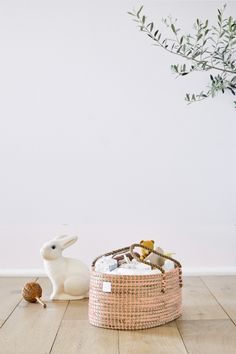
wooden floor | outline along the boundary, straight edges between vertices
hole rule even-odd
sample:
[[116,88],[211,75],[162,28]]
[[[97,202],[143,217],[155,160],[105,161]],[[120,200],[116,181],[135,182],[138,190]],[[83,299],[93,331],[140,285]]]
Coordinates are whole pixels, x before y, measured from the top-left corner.
[[[116,331],[101,329],[89,325],[87,315],[87,300],[71,302],[48,302],[48,309],[42,309],[39,305],[26,303],[21,297],[21,289],[24,283],[36,279],[22,278],[0,278],[0,354],[44,354],[48,353],[61,354],[70,354],[74,353],[87,354],[184,354],[188,353],[195,354],[236,354],[236,276],[224,276],[220,277],[189,277],[185,278],[183,293],[184,312],[181,318],[167,325],[148,330],[136,331]],[[52,288],[47,279],[39,278],[39,282],[44,290],[44,299],[47,300]]]

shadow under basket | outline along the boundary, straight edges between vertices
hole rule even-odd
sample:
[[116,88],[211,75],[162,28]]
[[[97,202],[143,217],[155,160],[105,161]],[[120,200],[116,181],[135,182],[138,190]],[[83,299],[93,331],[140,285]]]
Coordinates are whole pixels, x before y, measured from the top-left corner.
[[[182,275],[181,264],[177,261],[170,257],[164,257],[174,262],[175,268],[166,272],[160,267],[152,265],[160,270],[161,274],[135,275],[121,275],[100,273],[94,270],[96,261],[103,256],[100,256],[93,262],[90,280],[89,307],[89,323],[95,326],[111,329],[130,330],[145,329],[159,326],[174,320],[180,316],[182,311]],[[130,247],[127,247],[105,254],[105,256],[120,254],[129,251],[135,256],[133,252],[134,247],[142,247],[138,244],[135,244]],[[164,255],[150,249],[150,251],[162,256]]]

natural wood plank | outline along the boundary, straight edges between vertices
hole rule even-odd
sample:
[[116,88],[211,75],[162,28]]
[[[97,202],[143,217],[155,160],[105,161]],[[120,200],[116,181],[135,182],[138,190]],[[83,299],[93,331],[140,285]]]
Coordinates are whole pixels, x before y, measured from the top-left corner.
[[170,323],[170,324],[163,326],[145,330],[137,331],[120,331],[119,336],[119,342],[120,354],[158,354],[162,354],[166,353],[171,354],[185,354],[187,353],[178,330],[175,322]]
[[74,301],[70,301],[70,302],[67,308],[66,312],[64,316],[64,320],[87,320],[88,318],[88,299],[84,299],[82,300]]
[[104,329],[95,327],[89,324],[87,320],[63,320],[51,353],[58,354],[88,354],[92,353],[101,354],[118,354],[118,338],[119,332],[117,331]]
[[[15,353],[20,354],[44,354],[49,352],[52,345],[67,306],[68,302],[47,302],[48,307],[44,309],[38,304],[30,304],[24,301],[22,301],[3,326],[0,333],[0,344],[1,352],[5,354],[11,354]],[[43,288],[45,294],[44,299],[48,297],[49,293],[51,292],[51,288],[47,279],[40,279],[39,282]]]
[[1,327],[21,300],[22,299],[21,292],[22,288],[24,285],[26,283],[33,280],[32,278],[18,278],[14,277],[10,278],[2,277],[0,279],[0,327]]
[[[32,280],[28,278],[0,278],[0,328],[0,352],[6,354],[44,354],[49,353],[51,348],[53,354],[71,354],[75,353],[86,354],[96,352],[96,354],[142,354],[164,353],[173,354],[186,354],[185,345],[190,354],[236,354],[236,327],[228,318],[227,314],[236,322],[236,277],[232,276],[222,277],[189,277],[185,278],[185,285],[183,291],[184,314],[177,322],[173,322],[167,325],[151,329],[139,331],[114,331],[93,327],[88,322],[88,300],[65,302],[48,302],[51,289],[49,279],[38,279],[43,289],[43,299],[48,303],[48,308],[44,310],[37,304],[29,304],[21,299],[21,289],[26,282]],[[185,347],[182,341],[181,335],[184,339]]]
[[202,278],[204,282],[221,305],[234,322],[236,323],[236,276],[216,276],[212,277],[204,277]]
[[179,321],[178,326],[186,346],[189,353],[194,354],[236,354],[236,328],[233,323],[229,320],[197,320],[189,321]]
[[179,320],[188,320],[211,319],[228,319],[227,314],[223,310],[209,291],[203,282],[199,277],[187,277],[184,279],[183,296],[183,314]]

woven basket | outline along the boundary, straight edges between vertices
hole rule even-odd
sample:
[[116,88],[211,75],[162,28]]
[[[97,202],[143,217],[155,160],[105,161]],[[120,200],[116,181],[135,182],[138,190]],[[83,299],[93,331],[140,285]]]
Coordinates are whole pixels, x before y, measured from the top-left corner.
[[[92,325],[110,329],[131,330],[144,329],[158,326],[176,319],[181,315],[182,307],[182,277],[181,264],[172,258],[164,255],[164,258],[174,261],[175,269],[166,272],[160,267],[153,264],[151,266],[160,270],[160,274],[146,275],[126,275],[106,274],[94,271],[96,261],[103,256],[122,254],[126,252],[130,251],[133,257],[141,261],[134,252],[134,247],[142,247],[162,257],[163,255],[146,247],[134,243],[131,247],[127,247],[107,253],[95,259],[92,265],[90,284],[89,305],[89,321]],[[142,262],[150,265],[150,263]]]

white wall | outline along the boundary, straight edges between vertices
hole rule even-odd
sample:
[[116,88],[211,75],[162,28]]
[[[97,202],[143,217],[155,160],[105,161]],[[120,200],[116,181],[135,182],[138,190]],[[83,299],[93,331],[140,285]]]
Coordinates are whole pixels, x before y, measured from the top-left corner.
[[[236,145],[236,115],[230,95],[220,96],[202,103],[187,106],[183,99],[186,91],[199,90],[207,83],[207,75],[197,73],[175,81],[169,66],[179,60],[150,45],[148,38],[138,31],[126,12],[144,3],[146,15],[155,20],[173,14],[186,31],[191,31],[191,25],[196,17],[214,19],[219,2],[177,2],[144,0],[140,3],[135,0],[65,1],[48,0],[34,1],[0,0],[0,164],[0,236],[1,240],[0,263],[1,273],[38,269],[43,266],[38,251],[43,242],[60,233],[71,233],[80,235],[80,242],[66,253],[81,258],[88,263],[101,252],[152,237],[167,250],[173,250],[188,270],[193,271],[198,267],[214,272],[231,272],[235,270],[236,227],[236,169],[235,165]],[[236,15],[236,2],[228,2],[227,15]]]

